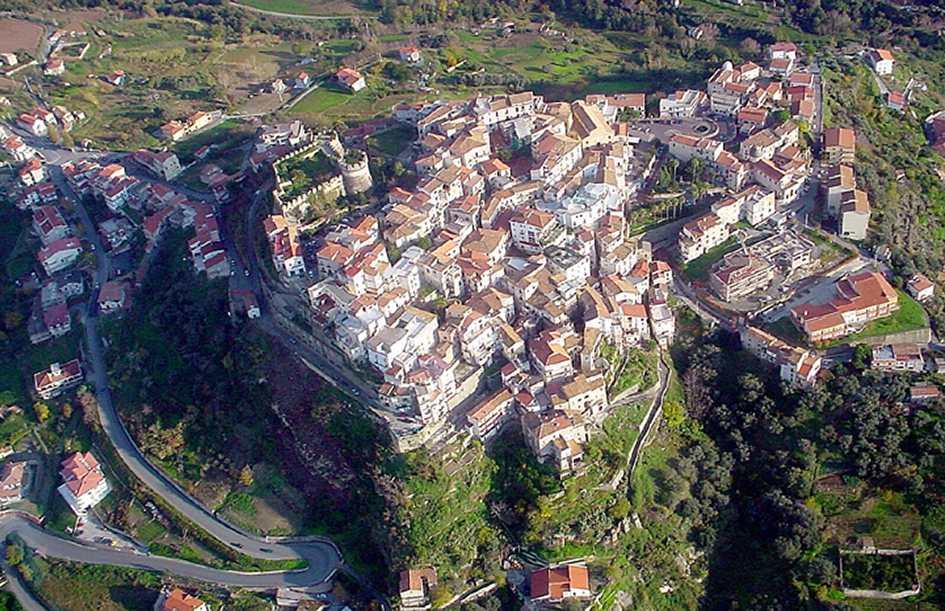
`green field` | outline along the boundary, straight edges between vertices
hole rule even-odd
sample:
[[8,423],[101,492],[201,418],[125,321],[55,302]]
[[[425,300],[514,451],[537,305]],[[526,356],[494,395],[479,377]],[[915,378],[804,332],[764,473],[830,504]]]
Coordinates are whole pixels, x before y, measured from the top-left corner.
[[352,98],[353,95],[343,90],[338,86],[329,84],[324,84],[319,87],[309,92],[292,107],[291,112],[299,112],[307,114],[318,114],[338,105],[343,104]]
[[303,0],[243,0],[241,4],[252,7],[275,12],[303,15],[335,16],[366,15],[366,13],[352,2],[347,1]]

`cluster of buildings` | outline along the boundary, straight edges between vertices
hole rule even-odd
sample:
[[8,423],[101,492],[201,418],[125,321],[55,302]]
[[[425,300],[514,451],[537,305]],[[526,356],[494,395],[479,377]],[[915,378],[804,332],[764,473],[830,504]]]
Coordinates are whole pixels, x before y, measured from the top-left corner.
[[180,140],[198,131],[207,127],[222,116],[222,111],[216,110],[207,112],[199,111],[182,120],[173,120],[160,127],[157,134],[160,138],[175,142]]
[[815,244],[791,231],[784,231],[749,245],[745,245],[737,251],[725,255],[710,275],[710,285],[721,300],[730,303],[740,301],[758,291],[766,290],[776,282],[790,282],[789,278],[796,273],[806,271],[813,262],[812,255]]
[[[146,242],[145,251],[152,250],[165,230],[170,226],[194,228],[196,235],[189,244],[195,270],[212,278],[229,276],[232,270],[219,233],[218,221],[210,204],[193,201],[160,182],[153,182],[128,175],[124,166],[117,164],[102,166],[94,161],[80,160],[62,166],[63,175],[68,183],[78,194],[102,198],[112,212],[120,216],[126,207],[145,213],[142,229]],[[112,223],[105,221],[100,226],[105,242],[113,247],[126,243],[127,236],[133,229],[128,222],[119,217]],[[164,167],[179,167],[176,155],[138,151],[131,156],[131,160],[160,174],[155,168],[160,163]],[[114,231],[105,231],[114,224]]]
[[823,362],[820,356],[809,350],[791,345],[763,330],[746,324],[738,330],[743,348],[760,359],[769,363],[778,368],[781,379],[787,383],[811,386],[815,383],[818,375],[823,367]]
[[[530,445],[543,460],[553,458],[564,471],[580,464],[585,419],[607,408],[607,363],[597,355],[605,344],[621,349],[652,340],[667,344],[676,328],[666,299],[672,275],[667,263],[652,260],[648,243],[628,239],[624,220],[627,204],[652,167],[652,153],[645,155],[626,137],[621,108],[642,109],[641,97],[600,96],[572,103],[549,103],[529,93],[421,103],[394,107],[394,118],[417,127],[416,164],[420,180],[414,190],[392,189],[382,213],[322,231],[309,256],[285,207],[264,222],[276,268],[293,277],[317,270],[318,281],[307,289],[312,322],[332,331],[336,346],[353,362],[375,367],[384,377],[379,397],[396,416],[430,432],[446,424],[449,414],[474,388],[483,370],[500,359],[508,363],[502,373],[504,388],[475,407],[460,424],[487,441],[504,425],[515,420],[532,433]],[[445,300],[441,317],[430,311],[433,297]],[[513,154],[526,147],[530,156]]]
[[[16,125],[24,129],[35,136],[42,137],[48,136],[51,128],[57,129],[62,133],[70,131],[76,123],[83,121],[86,117],[85,113],[80,111],[73,112],[61,105],[56,105],[50,110],[38,107],[31,112],[19,115],[15,121]],[[18,155],[16,150],[4,144],[4,148],[15,155],[15,160]]]
[[[568,599],[587,600],[593,596],[589,571],[584,563],[569,563],[544,567],[531,571],[522,587],[523,593],[527,593],[531,608],[540,608],[557,605]],[[437,574],[433,568],[403,570],[400,574],[399,587],[400,608],[409,611],[428,611],[430,607],[430,589],[437,585]]]
[[856,188],[856,179],[854,170],[856,137],[854,130],[843,128],[832,128],[824,130],[823,137],[822,159],[828,166],[823,184],[825,211],[827,215],[837,221],[839,236],[855,240],[864,240],[867,234],[871,212],[869,198],[866,192]]
[[[689,117],[706,112],[731,118],[743,137],[736,155],[724,149],[723,143],[715,139],[675,133],[668,139],[669,154],[686,163],[699,158],[710,180],[728,190],[727,196],[713,204],[711,212],[686,224],[680,231],[678,243],[681,261],[688,262],[726,242],[733,235],[733,226],[740,221],[759,227],[800,196],[808,179],[810,164],[809,155],[799,147],[800,128],[795,121],[811,121],[814,117],[814,74],[796,69],[797,49],[792,43],[777,43],[769,47],[769,64],[767,72],[757,65],[750,63],[735,67],[728,61],[708,79],[706,91],[681,91],[660,102],[661,117]],[[784,100],[791,102],[792,120],[774,125],[774,112]],[[752,267],[742,260],[738,277],[742,280]],[[770,275],[774,267],[763,265],[754,269],[762,276]],[[761,78],[767,74],[783,74],[783,81]],[[727,293],[730,288],[720,285],[720,292]],[[734,293],[740,293],[739,286],[733,286]]]
[[[306,72],[302,71],[293,77],[275,78],[269,86],[270,92],[279,95],[291,90],[305,90],[315,84],[315,79]],[[342,67],[334,73],[333,80],[339,86],[351,93],[356,93],[366,88],[367,82],[363,75],[355,69],[348,67]],[[419,61],[420,53],[416,47],[403,47],[400,52],[405,61]],[[417,59],[406,59],[415,57]]]
[[[275,187],[272,191],[276,210],[294,224],[303,225],[313,220],[317,210],[324,205],[333,205],[338,198],[360,194],[370,190],[374,184],[369,165],[369,158],[365,152],[356,148],[346,148],[334,130],[311,135],[303,130],[295,131],[294,123],[287,126],[289,134],[298,133],[298,137],[275,137],[273,128],[261,129],[256,147],[256,155],[271,159],[275,180]],[[271,153],[291,146],[293,142],[306,145],[277,157]],[[285,133],[281,126],[276,126],[280,134]]]
[[736,67],[730,62],[726,62],[708,79],[706,90],[680,90],[659,101],[660,118],[675,119],[694,117],[702,111],[733,119],[740,133],[746,135],[763,129],[771,123],[776,105],[787,102],[792,118],[798,121],[809,122],[815,118],[814,74],[796,67],[797,49],[793,43],[775,43],[769,47],[769,63],[766,70],[751,61]]
[[706,138],[699,139],[679,134],[671,136],[669,146],[670,153],[683,161],[689,161],[697,157],[704,161],[708,170],[717,183],[728,189],[728,194],[712,206],[712,210],[701,217],[686,224],[681,231],[678,242],[681,260],[685,262],[691,261],[726,241],[732,234],[734,224],[742,220],[758,228],[799,196],[808,176],[809,162],[806,155],[797,147],[799,131],[797,125],[789,121],[773,129],[766,129],[751,136],[743,142],[739,154],[745,158],[741,159],[722,149],[722,142]]

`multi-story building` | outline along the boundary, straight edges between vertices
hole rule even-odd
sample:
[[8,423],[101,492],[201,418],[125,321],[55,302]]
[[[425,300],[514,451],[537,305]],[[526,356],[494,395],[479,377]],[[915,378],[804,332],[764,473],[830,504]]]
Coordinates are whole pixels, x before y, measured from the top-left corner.
[[63,482],[57,490],[74,512],[80,516],[84,516],[87,510],[97,504],[107,495],[111,488],[102,472],[101,465],[90,452],[80,452],[72,455],[62,461],[60,473]]
[[822,156],[826,163],[833,165],[845,164],[852,165],[855,163],[855,157],[856,139],[854,130],[843,128],[830,128],[823,131],[823,149]]
[[514,407],[515,399],[504,387],[489,398],[484,400],[466,414],[471,435],[484,442],[489,442],[500,432],[502,427],[513,419],[515,412]]
[[893,73],[894,65],[894,58],[890,51],[886,49],[873,49],[865,52],[865,58],[867,62],[875,71],[879,75],[889,75]]
[[809,342],[813,343],[845,336],[870,321],[887,316],[899,308],[897,293],[881,273],[869,272],[840,280],[835,285],[837,298],[823,305],[802,304],[791,309],[792,320],[807,336]]
[[708,98],[704,91],[692,90],[679,90],[670,95],[670,96],[659,101],[659,107],[660,117],[667,118],[688,118],[694,116],[697,110],[706,106]]
[[46,370],[34,373],[34,388],[36,392],[44,401],[59,395],[65,390],[79,385],[84,378],[79,360],[75,359],[64,364],[54,363]]
[[688,262],[706,253],[711,249],[724,243],[730,235],[729,225],[724,222],[716,213],[710,213],[685,224],[679,234],[679,245],[682,262]]
[[860,241],[864,240],[867,234],[871,213],[868,195],[862,190],[854,189],[843,193],[840,203],[839,212],[840,235],[845,238]]

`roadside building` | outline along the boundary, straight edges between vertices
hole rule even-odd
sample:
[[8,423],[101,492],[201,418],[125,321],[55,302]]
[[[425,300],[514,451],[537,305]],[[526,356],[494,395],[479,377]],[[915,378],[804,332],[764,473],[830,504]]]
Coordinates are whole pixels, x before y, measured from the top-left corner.
[[855,162],[855,155],[856,139],[854,130],[843,128],[830,128],[823,131],[823,157],[826,163],[833,165],[844,164],[853,165]]
[[855,189],[842,193],[839,212],[840,222],[840,235],[848,239],[861,241],[866,238],[871,214],[869,200],[865,191]]
[[809,342],[826,341],[847,335],[867,322],[887,316],[899,308],[898,295],[882,274],[874,272],[867,272],[838,281],[835,285],[837,296],[834,300],[822,305],[803,304],[791,308],[791,318],[795,323],[807,336]]
[[413,611],[427,611],[430,607],[430,589],[437,585],[437,573],[432,567],[418,570],[408,569],[400,572],[399,589],[401,608]]
[[22,500],[24,489],[29,485],[29,475],[27,469],[27,463],[24,461],[9,461],[3,465],[2,473],[0,471],[0,506],[4,506]]
[[886,371],[907,371],[920,374],[925,368],[925,362],[922,355],[918,344],[902,343],[896,344],[876,346],[872,350],[871,368]]
[[45,246],[38,252],[37,256],[46,273],[50,276],[71,266],[78,258],[82,251],[81,245],[78,239],[74,237],[69,237],[54,241]]
[[79,385],[84,380],[79,360],[75,359],[64,364],[53,363],[48,370],[41,371],[34,374],[34,389],[41,399],[46,400],[59,395],[65,390]]
[[886,49],[873,49],[865,53],[865,60],[875,71],[879,75],[889,75],[893,73],[894,67],[894,58],[891,52]]
[[90,452],[80,452],[72,455],[62,461],[60,473],[63,482],[57,490],[74,512],[78,515],[84,515],[87,510],[97,504],[107,495],[111,488],[102,471],[100,464]]
[[210,611],[209,605],[200,599],[185,592],[178,588],[168,591],[166,587],[162,591],[155,603],[154,611]]

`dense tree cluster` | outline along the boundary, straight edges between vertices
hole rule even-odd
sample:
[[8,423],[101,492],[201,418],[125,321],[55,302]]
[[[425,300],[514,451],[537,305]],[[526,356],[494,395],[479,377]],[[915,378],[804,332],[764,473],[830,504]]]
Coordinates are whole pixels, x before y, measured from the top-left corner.
[[[694,522],[697,541],[713,550],[706,592],[707,608],[729,608],[730,601],[740,599],[749,608],[818,609],[811,588],[834,584],[838,577],[834,559],[819,549],[825,519],[810,501],[822,457],[831,455],[868,486],[905,492],[925,492],[927,509],[932,510],[943,496],[941,473],[945,471],[945,405],[936,401],[906,408],[902,405],[914,380],[903,374],[887,374],[840,365],[832,371],[826,382],[813,389],[784,387],[774,372],[739,349],[737,338],[722,331],[708,337],[684,336],[673,351],[686,397],[686,410],[708,436],[690,448],[662,475],[659,502]],[[941,543],[943,528],[929,527],[928,537]]]
[[263,446],[256,440],[268,437],[271,423],[266,386],[254,382],[252,362],[245,355],[248,350],[228,318],[229,306],[225,282],[201,280],[194,275],[184,234],[167,237],[152,262],[150,272],[134,297],[133,305],[126,318],[116,325],[108,355],[110,376],[117,384],[130,427],[146,450],[161,459],[175,459],[182,468],[189,454],[206,452],[207,456],[194,457],[193,463],[212,463],[236,478],[242,466],[259,459]]

